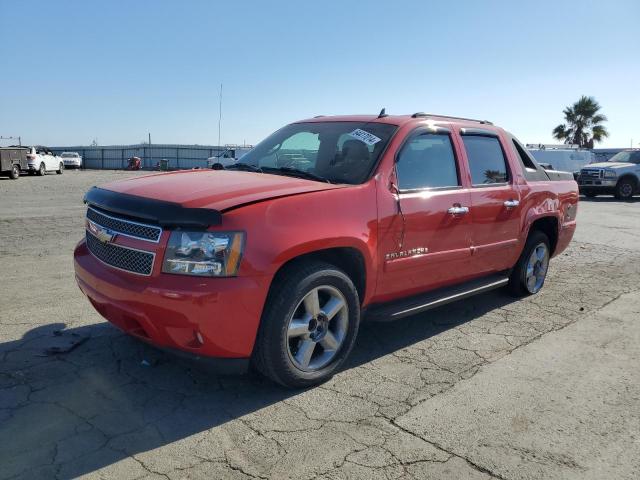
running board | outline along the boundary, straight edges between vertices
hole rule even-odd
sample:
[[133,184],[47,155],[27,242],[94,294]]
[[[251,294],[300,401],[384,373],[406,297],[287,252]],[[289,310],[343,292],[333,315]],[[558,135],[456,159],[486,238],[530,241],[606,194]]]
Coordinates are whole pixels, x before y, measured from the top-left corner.
[[508,283],[509,279],[507,273],[502,273],[485,277],[464,283],[428,292],[424,294],[393,302],[370,307],[367,311],[366,316],[366,320],[379,321],[393,321],[408,316],[413,315],[463,299],[504,286]]

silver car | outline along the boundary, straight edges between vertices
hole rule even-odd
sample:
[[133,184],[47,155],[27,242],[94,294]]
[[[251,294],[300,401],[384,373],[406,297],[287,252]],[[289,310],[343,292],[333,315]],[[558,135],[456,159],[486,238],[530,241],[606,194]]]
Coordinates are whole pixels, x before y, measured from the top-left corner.
[[80,168],[82,165],[82,157],[76,152],[63,152],[61,155],[65,168]]

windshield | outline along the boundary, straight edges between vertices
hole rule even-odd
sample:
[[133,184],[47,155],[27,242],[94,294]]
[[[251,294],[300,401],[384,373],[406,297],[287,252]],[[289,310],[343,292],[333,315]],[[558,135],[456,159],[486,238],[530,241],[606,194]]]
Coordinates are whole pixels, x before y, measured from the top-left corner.
[[608,162],[614,162],[629,163],[640,164],[640,150],[636,151],[622,151],[618,153],[609,159]]
[[293,174],[292,170],[304,172],[333,183],[359,184],[367,180],[374,166],[397,127],[396,125],[368,122],[309,122],[289,125],[276,132],[260,143],[252,150],[242,157],[239,166],[248,165],[272,173],[273,169],[286,174]]
[[61,156],[65,158],[73,158],[78,157],[78,154],[76,153],[63,152]]

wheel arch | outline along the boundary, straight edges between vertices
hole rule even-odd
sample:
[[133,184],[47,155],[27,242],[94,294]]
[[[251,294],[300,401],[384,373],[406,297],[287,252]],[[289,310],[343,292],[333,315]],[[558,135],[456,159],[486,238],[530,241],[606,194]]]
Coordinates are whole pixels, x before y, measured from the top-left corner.
[[282,276],[286,274],[287,270],[291,268],[295,268],[295,265],[312,260],[316,260],[323,261],[332,265],[343,271],[352,280],[357,291],[361,305],[366,297],[367,281],[367,269],[365,257],[361,251],[357,248],[344,246],[345,247],[333,247],[311,251],[290,258],[282,264],[280,266],[275,273],[270,287],[270,291]]
[[557,217],[549,215],[538,218],[533,221],[530,226],[526,238],[527,238],[535,231],[540,231],[548,237],[550,244],[550,254],[553,256],[557,247],[559,231],[559,222]]
[[632,173],[625,173],[617,180],[616,185],[617,185],[623,180],[631,180],[634,186],[634,191],[637,192],[639,187],[640,187],[640,183],[637,176]]

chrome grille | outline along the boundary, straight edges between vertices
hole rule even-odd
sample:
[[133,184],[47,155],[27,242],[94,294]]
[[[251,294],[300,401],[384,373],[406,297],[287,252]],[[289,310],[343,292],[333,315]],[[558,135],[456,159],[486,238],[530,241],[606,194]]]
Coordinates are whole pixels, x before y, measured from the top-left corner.
[[602,176],[602,170],[598,169],[585,169],[581,170],[580,176],[586,178],[601,178]]
[[108,243],[104,243],[87,231],[86,234],[86,241],[88,249],[93,255],[104,263],[118,269],[146,276],[151,275],[153,268],[155,253],[142,251]]
[[149,241],[158,242],[162,232],[162,228],[157,226],[148,225],[108,215],[89,207],[87,210],[87,218],[99,225],[107,228],[123,235],[135,238]]

